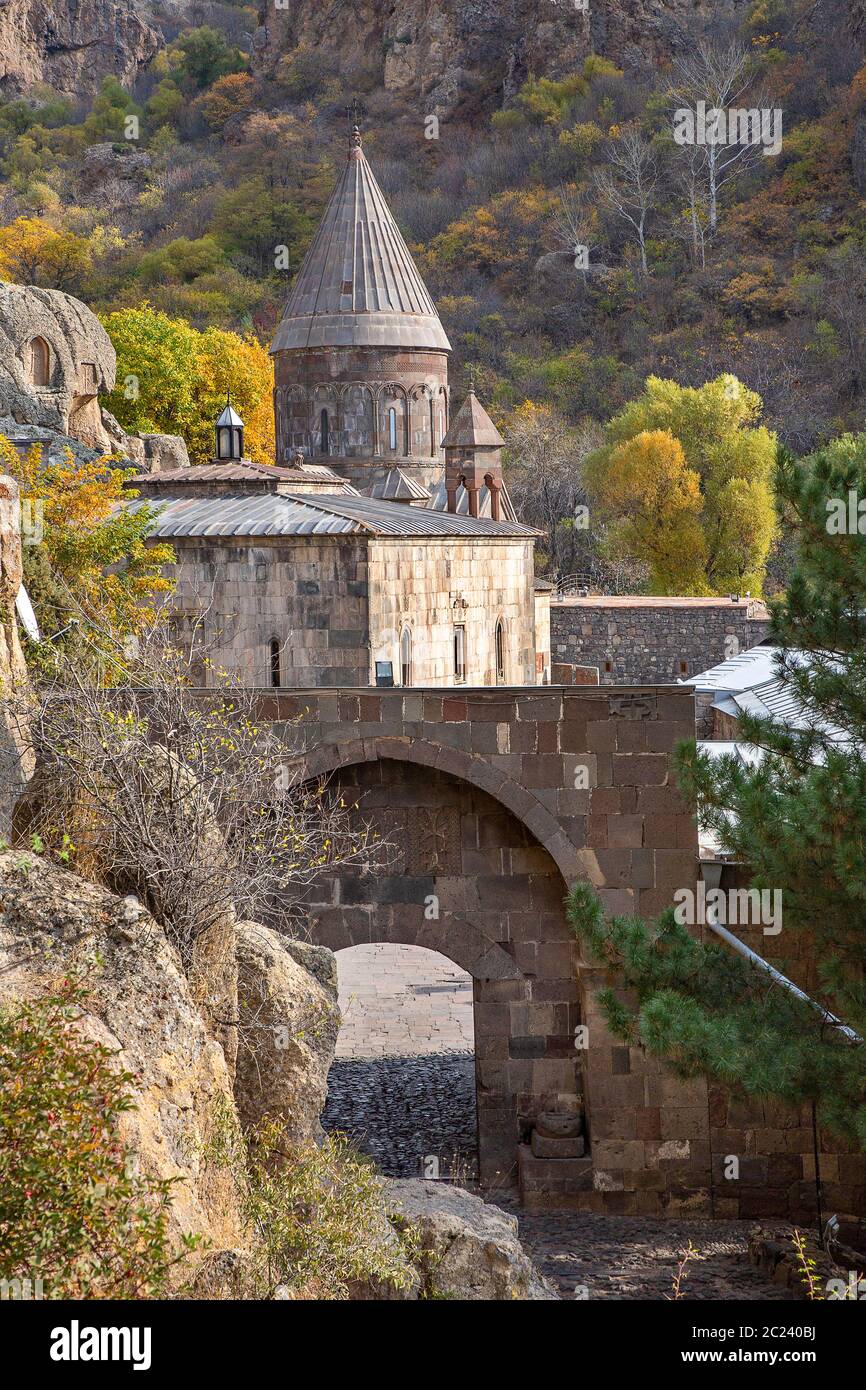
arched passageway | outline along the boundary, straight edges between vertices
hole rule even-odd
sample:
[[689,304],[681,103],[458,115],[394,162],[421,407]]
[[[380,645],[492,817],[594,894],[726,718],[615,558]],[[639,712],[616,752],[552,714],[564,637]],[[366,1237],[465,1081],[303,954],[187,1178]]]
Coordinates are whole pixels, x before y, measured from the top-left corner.
[[421,946],[378,942],[349,948],[336,953],[342,1023],[329,1080],[329,1095],[323,1118],[324,1128],[344,1131],[388,1176],[437,1178],[472,1184],[477,1178],[477,1127],[472,977],[440,953]]
[[526,1142],[539,1113],[571,1108],[583,1089],[580,1054],[574,1044],[580,1017],[576,951],[563,916],[564,879],[556,862],[514,811],[467,779],[409,759],[381,757],[336,768],[332,785],[388,848],[386,867],[365,875],[353,867],[324,875],[310,904],[312,937],[335,951],[377,943],[416,946],[440,953],[472,977],[480,1181],[484,1187],[515,1182],[519,1147]]

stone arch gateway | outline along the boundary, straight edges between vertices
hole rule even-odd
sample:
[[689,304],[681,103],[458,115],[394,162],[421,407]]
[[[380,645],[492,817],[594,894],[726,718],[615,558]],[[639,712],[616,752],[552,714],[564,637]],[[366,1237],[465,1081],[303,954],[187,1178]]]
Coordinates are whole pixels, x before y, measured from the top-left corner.
[[[697,861],[696,827],[671,780],[669,753],[694,730],[691,692],[670,687],[600,688],[495,688],[455,692],[417,689],[261,692],[261,716],[282,727],[301,776],[326,776],[357,805],[394,851],[384,871],[368,876],[338,871],[323,878],[309,906],[314,939],[335,949],[377,940],[422,945],[439,951],[473,975],[481,1178],[487,1187],[518,1180],[525,1203],[617,1212],[707,1211],[711,1187],[708,1106],[705,1083],[679,1080],[636,1047],[623,1046],[607,1033],[595,1000],[599,987],[610,982],[581,959],[565,920],[563,897],[575,878],[591,880],[609,911],[655,915],[680,887],[694,885]],[[590,1152],[581,1158],[537,1156],[527,1142],[541,1111],[573,1109],[580,1096],[585,1104]]]

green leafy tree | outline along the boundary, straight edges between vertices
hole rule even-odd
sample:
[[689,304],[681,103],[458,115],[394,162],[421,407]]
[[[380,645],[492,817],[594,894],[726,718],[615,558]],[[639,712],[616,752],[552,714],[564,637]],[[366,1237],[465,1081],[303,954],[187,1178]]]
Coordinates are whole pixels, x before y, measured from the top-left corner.
[[222,33],[210,26],[202,26],[190,31],[178,40],[178,47],[183,56],[182,70],[198,90],[206,87],[225,75],[240,71],[245,65],[244,57],[238,49],[230,47]]
[[[192,462],[206,462],[214,453],[213,424],[225,404],[227,390],[246,424],[245,447],[255,461],[274,462],[273,369],[267,351],[256,339],[213,328],[200,332],[182,319],[171,317],[145,304],[138,308],[120,310],[106,316],[104,322],[117,354],[117,385],[108,398],[108,407],[128,431],[180,433],[186,440]],[[198,257],[207,238],[181,245],[180,260]]]
[[126,136],[125,124],[127,115],[135,115],[141,118],[144,110],[130,95],[114,77],[105,77],[93,104],[90,114],[84,122],[84,132],[91,141],[113,140],[118,142]]
[[[866,1034],[866,567],[866,516],[862,534],[828,534],[828,518],[851,493],[866,499],[866,435],[844,438],[801,463],[780,451],[774,478],[785,521],[797,527],[799,546],[788,593],[773,609],[774,637],[781,647],[780,670],[806,713],[805,727],[797,729],[746,713],[740,719],[741,738],[763,752],[756,766],[746,766],[734,755],[711,760],[692,743],[681,746],[676,757],[681,786],[726,853],[753,866],[755,888],[780,890],[790,957],[815,961],[817,1003],[862,1039]],[[654,925],[622,916],[606,922],[592,889],[580,883],[570,893],[569,920],[592,956],[610,967],[618,981],[634,991],[635,1008],[610,988],[602,1000],[611,1026],[620,1037],[640,1040],[684,1075],[704,1075],[729,1083],[750,1095],[776,1097],[793,1104],[814,1103],[819,1124],[866,1150],[866,1048],[819,1009],[770,979],[766,971],[717,944],[696,941],[670,908]]]
[[695,553],[701,572],[700,586],[688,591],[723,594],[731,591],[761,593],[765,564],[776,529],[771,480],[777,442],[772,432],[760,424],[761,398],[728,373],[697,388],[682,387],[673,381],[650,377],[641,396],[624,407],[607,425],[606,442],[590,462],[597,497],[603,505],[612,474],[623,468],[623,457],[647,431],[668,431],[680,445],[686,464],[699,478],[701,502],[700,515],[703,554]]

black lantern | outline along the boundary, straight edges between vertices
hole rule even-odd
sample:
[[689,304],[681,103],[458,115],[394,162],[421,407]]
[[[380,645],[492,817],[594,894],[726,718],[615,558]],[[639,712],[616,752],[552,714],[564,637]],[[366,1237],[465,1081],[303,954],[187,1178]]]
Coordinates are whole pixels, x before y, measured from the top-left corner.
[[234,462],[242,460],[244,448],[244,423],[231,406],[229,395],[225,408],[216,422],[216,459],[221,462]]

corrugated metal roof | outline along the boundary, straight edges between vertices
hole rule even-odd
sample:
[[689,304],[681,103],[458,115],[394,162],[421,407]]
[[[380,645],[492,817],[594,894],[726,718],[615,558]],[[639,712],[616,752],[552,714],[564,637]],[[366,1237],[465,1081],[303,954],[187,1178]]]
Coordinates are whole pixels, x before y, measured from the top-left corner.
[[775,676],[775,658],[780,649],[775,646],[758,646],[741,653],[701,673],[678,682],[692,686],[697,690],[709,691],[718,690],[734,692],[753,688]]
[[317,495],[310,499],[310,504],[361,521],[373,534],[401,536],[426,536],[523,537],[527,538],[542,534],[533,528],[511,521],[495,521],[485,518],[435,511],[428,507],[409,507],[372,498]]
[[[438,512],[370,498],[313,494],[267,494],[241,497],[177,497],[158,502],[159,512],[150,535],[162,539],[201,536],[217,537],[366,534],[373,536],[432,537],[527,538],[540,534],[528,526]],[[154,503],[134,500],[123,504],[131,510]]]
[[[204,498],[192,497],[169,498],[156,504],[160,510],[150,534],[155,538],[166,539],[198,536],[215,538],[320,534],[335,535],[365,532],[366,528],[356,521],[307,505],[298,498],[265,493],[257,496]],[[132,511],[151,503],[132,501],[125,504]]]
[[244,482],[251,478],[285,482],[302,481],[307,478],[317,481],[343,482],[333,469],[324,465],[306,465],[302,468],[293,468],[249,462],[236,461],[231,463],[219,463],[185,466],[164,470],[157,470],[137,475],[131,486],[135,486],[143,482],[170,485],[174,483]]
[[337,186],[291,290],[270,351],[335,346],[403,347],[449,351],[451,347],[434,305],[361,148],[360,136],[356,131],[342,179]]

